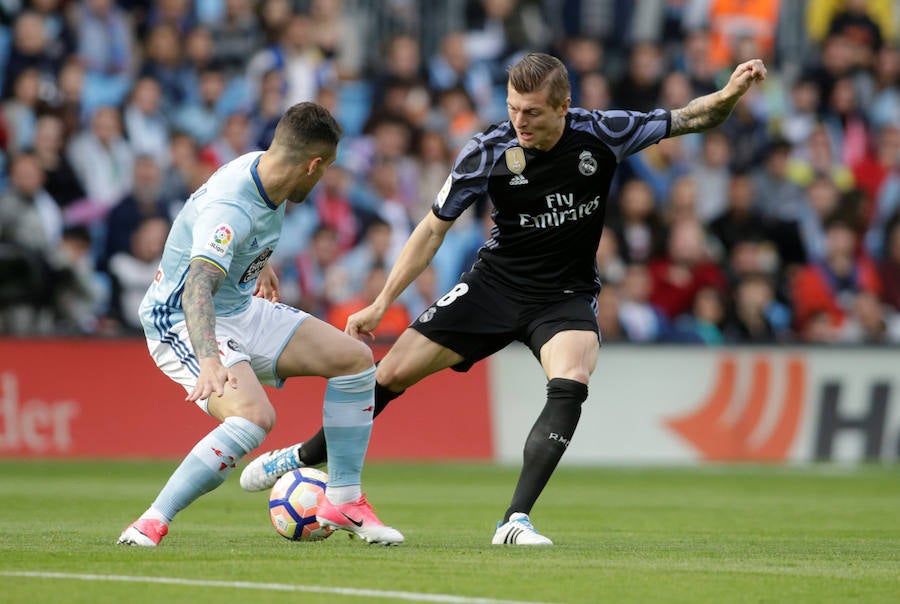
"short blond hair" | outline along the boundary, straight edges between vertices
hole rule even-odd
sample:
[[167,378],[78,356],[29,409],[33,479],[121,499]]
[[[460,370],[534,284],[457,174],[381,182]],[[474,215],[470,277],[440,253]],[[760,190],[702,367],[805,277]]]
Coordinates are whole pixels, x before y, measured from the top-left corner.
[[548,91],[547,102],[554,107],[560,107],[571,95],[571,89],[567,70],[564,64],[557,58],[543,53],[530,53],[514,65],[508,68],[510,86],[519,93],[529,93],[544,89]]

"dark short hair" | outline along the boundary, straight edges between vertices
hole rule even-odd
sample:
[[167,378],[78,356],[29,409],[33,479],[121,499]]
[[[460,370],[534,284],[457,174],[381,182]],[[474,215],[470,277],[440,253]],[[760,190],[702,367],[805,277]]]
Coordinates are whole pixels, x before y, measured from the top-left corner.
[[276,127],[273,139],[272,146],[277,146],[288,155],[302,157],[333,153],[343,133],[342,127],[326,108],[312,102],[303,102],[294,105],[288,109],[280,119]]
[[571,88],[567,70],[564,64],[557,58],[544,53],[529,53],[514,65],[508,68],[509,82],[513,89],[520,93],[530,93],[546,88],[548,92],[547,102],[552,106],[559,107],[571,96]]

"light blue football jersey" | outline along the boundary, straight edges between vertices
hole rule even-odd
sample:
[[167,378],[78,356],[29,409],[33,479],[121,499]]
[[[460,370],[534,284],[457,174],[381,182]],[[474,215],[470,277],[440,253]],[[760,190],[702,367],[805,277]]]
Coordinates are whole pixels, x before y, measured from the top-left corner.
[[221,269],[226,276],[214,299],[216,316],[231,316],[249,307],[258,276],[279,241],[285,213],[285,202],[276,206],[264,191],[257,170],[262,151],[243,155],[224,165],[209,178],[207,182],[192,194],[172,225],[158,271],[141,304],[140,315],[146,337],[163,340],[171,326],[183,320],[182,299],[186,275],[191,260],[200,258]]

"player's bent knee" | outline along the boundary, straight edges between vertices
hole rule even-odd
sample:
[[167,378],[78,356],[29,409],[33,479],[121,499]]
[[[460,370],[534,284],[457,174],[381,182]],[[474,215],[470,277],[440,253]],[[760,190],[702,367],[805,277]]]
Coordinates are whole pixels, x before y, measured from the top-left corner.
[[587,399],[588,392],[588,388],[587,384],[580,381],[567,378],[554,378],[548,381],[547,386],[548,399],[552,401],[580,405]]
[[341,356],[342,365],[340,368],[340,373],[345,374],[354,374],[359,373],[368,369],[374,364],[374,358],[371,349],[364,343],[358,340],[354,340],[348,347],[346,353]]
[[255,416],[254,417],[245,418],[264,429],[268,434],[274,428],[276,420],[276,414],[273,407],[272,409],[270,405],[270,409],[266,412]]
[[255,403],[235,406],[223,414],[225,416],[237,416],[245,419],[260,427],[268,433],[273,429],[276,421],[276,413],[272,404],[267,400],[263,403]]

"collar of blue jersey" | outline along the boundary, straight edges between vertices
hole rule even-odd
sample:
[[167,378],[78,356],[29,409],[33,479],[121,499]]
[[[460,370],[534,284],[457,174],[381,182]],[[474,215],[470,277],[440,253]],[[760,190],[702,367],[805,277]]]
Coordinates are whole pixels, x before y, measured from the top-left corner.
[[258,165],[261,157],[261,153],[254,161],[251,166],[250,171],[259,193],[266,204],[269,208],[275,210],[279,207],[273,203],[265,191],[258,173]]

